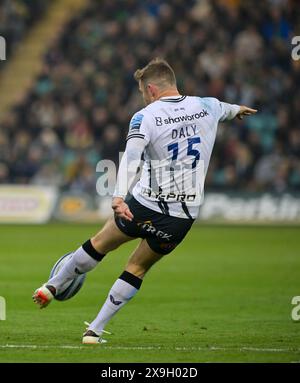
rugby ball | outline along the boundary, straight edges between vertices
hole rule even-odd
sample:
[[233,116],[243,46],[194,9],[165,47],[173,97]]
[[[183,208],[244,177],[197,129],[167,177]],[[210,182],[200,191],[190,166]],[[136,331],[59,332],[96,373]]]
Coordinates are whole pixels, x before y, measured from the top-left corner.
[[[86,277],[86,273],[82,274],[77,275],[73,280],[66,282],[59,290],[57,295],[56,293],[55,299],[59,301],[64,301],[69,299],[79,292],[78,291],[82,288],[80,287],[82,287]],[[55,264],[52,269],[50,274],[50,278],[54,277],[59,271],[64,264],[69,261],[73,254],[72,253],[68,253],[61,257]]]

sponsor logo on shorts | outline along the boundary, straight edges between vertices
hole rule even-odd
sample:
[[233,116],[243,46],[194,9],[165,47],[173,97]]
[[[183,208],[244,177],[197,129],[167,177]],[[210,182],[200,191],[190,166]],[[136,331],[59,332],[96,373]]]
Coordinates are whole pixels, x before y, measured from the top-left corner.
[[119,222],[121,226],[126,227],[126,226],[122,219],[120,218],[119,217]]
[[151,220],[147,220],[149,221],[138,221],[137,224],[140,228],[148,233],[150,233],[161,239],[168,240],[168,241],[172,238],[172,234],[168,234],[168,233],[161,231],[163,230],[158,230],[153,224]]

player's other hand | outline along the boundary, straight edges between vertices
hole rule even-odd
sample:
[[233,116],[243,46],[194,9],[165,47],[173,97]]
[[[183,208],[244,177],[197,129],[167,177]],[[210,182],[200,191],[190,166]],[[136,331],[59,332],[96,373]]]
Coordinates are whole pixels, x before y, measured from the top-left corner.
[[117,216],[126,220],[132,221],[133,219],[133,215],[130,210],[128,206],[124,201],[123,198],[118,197],[114,197],[112,201],[112,208]]
[[252,115],[258,112],[256,111],[258,110],[250,108],[246,106],[240,106],[240,110],[238,114],[237,115],[237,119],[238,117],[241,121],[242,120],[244,116]]

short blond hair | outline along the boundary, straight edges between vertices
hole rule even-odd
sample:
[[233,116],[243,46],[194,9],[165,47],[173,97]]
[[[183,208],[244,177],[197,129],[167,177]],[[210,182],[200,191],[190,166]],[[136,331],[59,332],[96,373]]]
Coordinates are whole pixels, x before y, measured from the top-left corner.
[[135,80],[139,82],[140,80],[144,86],[152,82],[156,85],[160,87],[172,86],[176,85],[176,77],[174,72],[170,65],[167,62],[167,61],[161,58],[156,58],[151,61],[143,68],[137,69],[134,75]]

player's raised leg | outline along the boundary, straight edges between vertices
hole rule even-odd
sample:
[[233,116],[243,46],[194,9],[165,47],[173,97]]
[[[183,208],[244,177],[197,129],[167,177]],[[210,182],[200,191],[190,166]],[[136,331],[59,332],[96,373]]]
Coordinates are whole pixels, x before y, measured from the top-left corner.
[[118,279],[116,280],[108,294],[107,298],[99,313],[93,322],[89,326],[83,336],[82,342],[85,344],[94,344],[101,343],[101,334],[103,331],[105,326],[114,315],[128,302],[133,298],[140,289],[144,276],[152,266],[155,263],[163,257],[163,254],[155,253],[148,245],[147,240],[143,239],[130,257],[125,269]]
[[45,307],[51,302],[55,295],[66,282],[73,279],[79,274],[87,273],[88,272],[95,268],[108,252],[113,250],[120,246],[123,243],[133,239],[133,238],[126,235],[118,229],[113,218],[110,218],[104,226],[95,236],[88,240],[74,252],[72,257],[61,269],[57,274],[34,292],[33,299],[41,308]]

